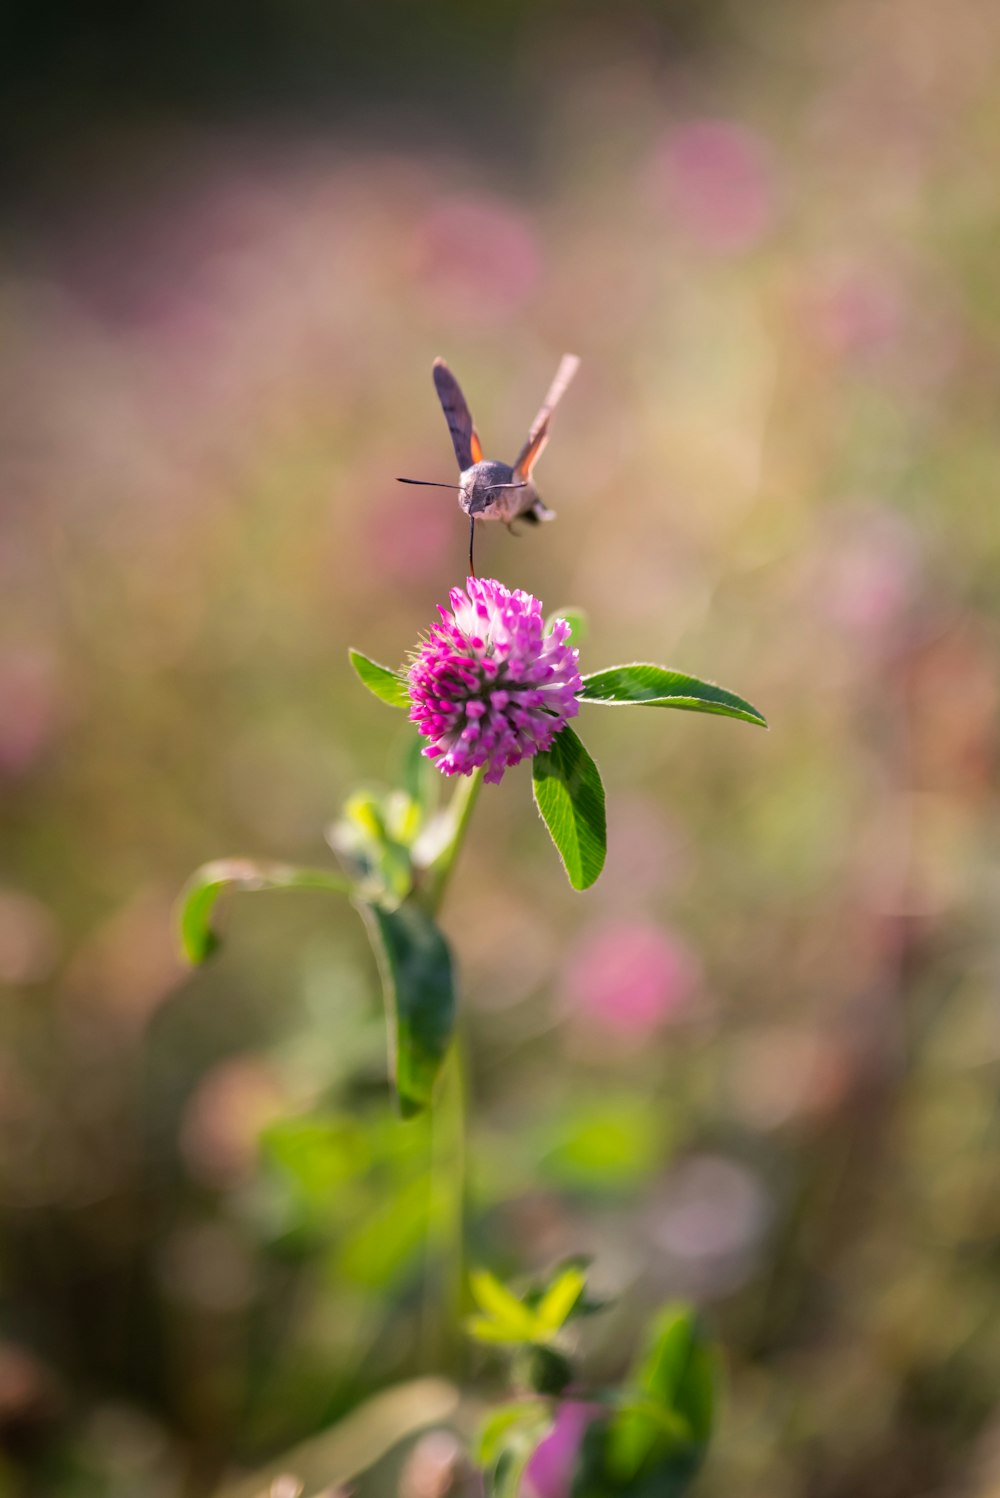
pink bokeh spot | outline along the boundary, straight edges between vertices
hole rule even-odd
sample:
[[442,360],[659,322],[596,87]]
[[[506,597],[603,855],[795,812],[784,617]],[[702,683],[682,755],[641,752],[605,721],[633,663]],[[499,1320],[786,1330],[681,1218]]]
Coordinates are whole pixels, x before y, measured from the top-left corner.
[[808,299],[807,313],[820,338],[833,353],[844,357],[870,355],[896,344],[905,332],[908,319],[908,310],[901,279],[871,265],[853,264],[828,269],[819,275]]
[[29,647],[14,648],[0,656],[0,699],[3,703],[3,712],[0,718],[0,775],[13,777],[28,771],[46,749],[58,730],[64,711],[58,688],[54,662],[46,652]]
[[525,303],[539,283],[542,267],[538,240],[527,217],[514,206],[496,197],[464,195],[440,199],[431,209],[421,227],[417,245],[417,272],[445,315],[450,315],[456,323],[476,322],[486,324],[502,320]]
[[695,957],[681,939],[654,922],[642,920],[622,920],[604,926],[582,939],[564,970],[561,987],[565,1009],[606,1030],[641,1040],[682,1013],[691,1003],[698,985],[699,971]]
[[834,518],[833,533],[824,540],[822,596],[827,614],[848,634],[870,640],[880,632],[888,631],[900,621],[919,588],[921,563],[918,539],[905,517],[883,506],[865,505],[846,508]]
[[764,140],[746,127],[729,121],[702,119],[678,126],[667,132],[654,157],[651,173],[652,190],[681,228],[702,247],[727,254],[745,251],[757,244],[769,228],[774,214],[774,194],[771,165]]
[[402,506],[396,494],[375,502],[365,520],[365,539],[375,564],[384,575],[401,584],[409,584],[435,575],[454,531],[452,506],[442,503],[442,495],[437,491],[410,489]]
[[565,1401],[560,1406],[553,1428],[534,1451],[526,1471],[527,1488],[535,1498],[569,1498],[574,1469],[579,1449],[588,1425],[603,1412],[600,1405],[579,1401]]

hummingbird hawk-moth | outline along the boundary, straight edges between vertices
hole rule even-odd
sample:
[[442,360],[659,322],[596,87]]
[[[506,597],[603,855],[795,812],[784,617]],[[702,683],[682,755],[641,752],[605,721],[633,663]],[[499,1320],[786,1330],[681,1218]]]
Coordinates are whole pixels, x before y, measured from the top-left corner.
[[460,473],[457,486],[403,478],[399,482],[457,489],[460,508],[470,517],[469,560],[471,574],[475,576],[473,552],[476,520],[500,520],[509,526],[518,518],[533,524],[553,519],[555,513],[542,502],[532,478],[532,471],[547,442],[552,414],[578,369],[579,359],[574,355],[564,355],[553,381],[514,465],[484,459],[482,446],[460,386],[443,359],[436,359],[433,366],[434,383],[449,429]]

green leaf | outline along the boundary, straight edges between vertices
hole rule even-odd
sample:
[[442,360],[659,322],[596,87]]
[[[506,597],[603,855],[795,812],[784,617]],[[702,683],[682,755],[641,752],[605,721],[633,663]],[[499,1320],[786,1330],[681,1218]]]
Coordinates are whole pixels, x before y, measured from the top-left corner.
[[712,683],[653,664],[637,663],[607,668],[584,677],[580,698],[608,705],[641,705],[673,708],[729,716],[767,728],[767,723],[762,714],[748,702],[729,691]]
[[576,1498],[683,1498],[702,1463],[711,1428],[715,1360],[694,1312],[684,1306],[669,1306],[655,1316],[645,1350],[620,1395],[614,1414],[591,1424],[584,1438],[571,1491]]
[[570,606],[553,611],[546,619],[544,629],[545,634],[550,634],[557,619],[564,619],[570,626],[569,643],[578,648],[586,638],[588,631],[588,617],[585,611],[581,608]]
[[487,1463],[484,1475],[487,1498],[518,1498],[522,1491],[522,1479],[533,1454],[550,1429],[553,1421],[553,1410],[545,1405],[538,1405],[536,1418],[532,1419],[526,1417],[508,1426],[498,1441],[499,1449],[493,1463]]
[[484,1315],[475,1315],[466,1318],[463,1323],[464,1329],[468,1336],[480,1343],[510,1345],[521,1345],[525,1339],[505,1324],[495,1321]]
[[524,1303],[537,1314],[545,1297],[558,1281],[570,1272],[583,1277],[584,1285],[561,1324],[600,1313],[608,1308],[609,1302],[590,1295],[586,1289],[586,1277],[593,1265],[593,1256],[584,1254],[573,1254],[565,1257],[556,1264],[545,1279],[533,1281],[523,1294]]
[[629,1398],[619,1409],[610,1424],[607,1432],[606,1463],[619,1481],[632,1481],[646,1465],[660,1466],[671,1459],[679,1459],[685,1470],[691,1466],[692,1448],[690,1431],[686,1421],[670,1409],[650,1399]]
[[262,1132],[260,1142],[263,1155],[297,1186],[304,1196],[316,1202],[328,1202],[332,1194],[365,1171],[370,1164],[370,1148],[363,1127],[353,1118],[336,1116],[326,1117],[281,1118]]
[[404,674],[381,665],[354,648],[349,648],[349,658],[354,669],[362,682],[376,697],[393,707],[409,709],[411,701],[406,678]]
[[384,1194],[371,1211],[357,1212],[345,1233],[339,1237],[338,1247],[331,1267],[338,1280],[346,1279],[371,1291],[383,1291],[394,1282],[419,1258],[427,1243],[430,1207],[426,1176],[421,1175],[396,1189]]
[[218,949],[221,941],[211,921],[217,901],[225,891],[238,890],[251,892],[282,889],[321,889],[340,894],[350,894],[353,888],[349,880],[333,872],[241,858],[229,858],[206,863],[190,877],[181,892],[176,907],[178,931],[183,955],[192,964],[202,963]]
[[393,910],[362,902],[357,902],[367,926],[381,974],[386,1003],[390,1062],[403,1115],[410,1118],[430,1104],[434,1087],[450,1045],[455,1019],[455,997],[451,954],[445,938],[431,918],[410,901]]
[[487,1416],[478,1434],[475,1450],[475,1460],[482,1466],[492,1466],[498,1460],[511,1433],[524,1427],[540,1427],[548,1423],[551,1418],[548,1405],[537,1399],[521,1399],[501,1406]]
[[689,1428],[692,1440],[701,1447],[707,1444],[713,1424],[715,1380],[715,1358],[696,1313],[686,1306],[667,1306],[656,1318],[644,1358],[634,1381],[648,1396],[681,1416]]
[[531,1141],[535,1159],[544,1176],[559,1187],[577,1190],[618,1193],[631,1190],[659,1166],[664,1152],[666,1123],[660,1113],[649,1107],[647,1100],[615,1090],[584,1101],[573,1108],[564,1108],[532,1131]]
[[537,1309],[537,1319],[549,1334],[559,1331],[572,1313],[586,1286],[586,1274],[581,1268],[573,1267],[565,1270],[556,1278],[545,1293]]
[[492,1323],[510,1333],[510,1341],[531,1341],[537,1336],[539,1328],[534,1313],[489,1270],[479,1269],[470,1273],[469,1284],[473,1298]]
[[526,1432],[517,1432],[513,1440],[501,1453],[493,1469],[486,1474],[486,1492],[489,1498],[519,1498],[522,1487],[522,1479],[532,1456],[541,1438],[541,1433],[537,1436],[531,1436]]
[[595,882],[603,866],[606,850],[605,792],[596,765],[573,730],[566,725],[556,736],[550,750],[539,752],[532,761],[534,799],[565,867],[571,885],[578,890],[586,889]]

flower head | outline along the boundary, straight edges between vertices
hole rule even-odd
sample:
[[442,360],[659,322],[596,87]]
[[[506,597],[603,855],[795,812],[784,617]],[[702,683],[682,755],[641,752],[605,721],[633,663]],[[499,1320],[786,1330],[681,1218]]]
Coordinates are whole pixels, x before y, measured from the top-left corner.
[[410,716],[430,742],[423,752],[446,774],[467,774],[484,765],[486,782],[499,783],[506,768],[549,748],[557,732],[578,712],[577,695],[583,685],[577,668],[578,652],[567,644],[571,626],[560,618],[546,634],[540,601],[523,590],[510,591],[495,580],[468,578],[465,589],[455,588],[450,592],[450,610],[440,605],[441,622],[432,626],[416,652],[407,677],[412,704]]

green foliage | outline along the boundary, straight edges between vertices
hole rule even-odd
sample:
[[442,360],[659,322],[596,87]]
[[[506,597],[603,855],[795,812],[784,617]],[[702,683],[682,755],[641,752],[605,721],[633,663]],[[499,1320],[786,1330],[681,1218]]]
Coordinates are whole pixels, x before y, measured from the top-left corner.
[[545,1339],[547,1333],[541,1326],[534,1312],[488,1270],[480,1269],[469,1274],[470,1290],[481,1312],[467,1321],[467,1330],[474,1339],[483,1342],[517,1345]]
[[514,1380],[531,1388],[534,1396],[505,1405],[488,1416],[481,1429],[476,1449],[489,1494],[516,1498],[523,1474],[531,1455],[550,1427],[554,1411],[551,1397],[562,1393],[573,1377],[572,1363],[556,1344],[560,1334],[573,1317],[585,1289],[585,1272],[576,1260],[557,1267],[548,1283],[528,1296],[518,1296],[487,1270],[480,1269],[470,1274],[470,1288],[481,1312],[467,1321],[467,1331],[478,1342],[506,1346],[513,1355]]
[[586,1277],[593,1261],[589,1255],[577,1254],[562,1259],[544,1279],[529,1282],[523,1293],[523,1299],[530,1308],[540,1311],[543,1304],[552,1297],[547,1311],[550,1317],[553,1313],[553,1302],[558,1307],[564,1297],[572,1302],[564,1315],[555,1314],[562,1324],[595,1314],[607,1308],[607,1302],[592,1296],[586,1289]]
[[371,1147],[365,1131],[357,1120],[344,1116],[328,1117],[284,1118],[268,1127],[260,1140],[265,1160],[279,1168],[307,1202],[323,1204],[370,1163]]
[[547,1402],[538,1398],[517,1399],[501,1406],[486,1417],[479,1431],[474,1450],[475,1457],[481,1466],[488,1468],[496,1463],[513,1432],[517,1430],[530,1429],[533,1435],[544,1428],[551,1420],[550,1408]]
[[[191,962],[203,962],[220,944],[211,920],[219,896],[228,889],[253,890],[316,888],[351,896],[364,917],[376,955],[385,998],[391,1074],[395,1077],[401,1110],[408,1118],[428,1105],[451,1039],[456,1007],[451,953],[433,918],[414,899],[418,868],[418,838],[426,831],[434,793],[412,750],[407,757],[403,789],[384,792],[360,791],[349,797],[328,838],[350,874],[241,859],[220,860],[201,867],[186,884],[178,905],[178,926],[183,952]],[[452,828],[447,816],[441,822],[445,837]]]
[[398,708],[408,709],[410,705],[410,696],[405,674],[383,666],[352,647],[349,651],[349,659],[360,680],[375,696],[388,705]]
[[617,1392],[613,1412],[591,1424],[584,1441],[573,1489],[573,1498],[653,1498],[657,1494],[679,1495],[685,1492],[704,1459],[713,1423],[717,1363],[695,1313],[685,1306],[669,1306],[654,1319],[645,1348],[624,1387]]
[[547,1432],[552,1415],[544,1411],[536,1416],[529,1415],[507,1426],[504,1440],[492,1465],[487,1467],[484,1475],[487,1498],[519,1498],[523,1476],[533,1453]]
[[549,1336],[561,1330],[572,1314],[580,1301],[586,1286],[586,1270],[580,1265],[572,1262],[559,1272],[545,1291],[537,1307],[536,1316],[538,1322]]
[[470,1274],[470,1288],[480,1312],[467,1320],[466,1329],[471,1337],[482,1344],[503,1346],[511,1353],[514,1382],[539,1394],[558,1395],[574,1380],[574,1366],[560,1344],[565,1327],[578,1315],[588,1314],[594,1307],[584,1299],[586,1276],[584,1261],[573,1259],[558,1265],[546,1283],[532,1287],[519,1296],[482,1268]]
[[539,1129],[534,1142],[543,1178],[564,1189],[583,1193],[627,1190],[646,1177],[662,1155],[664,1123],[643,1101],[613,1088],[611,1094],[584,1101],[571,1109],[564,1109],[556,1119]]
[[422,824],[421,808],[403,791],[378,792],[358,791],[345,802],[339,818],[328,830],[328,841],[341,860],[350,870],[360,890],[374,900],[397,905],[411,892],[414,882],[412,846]]
[[200,867],[187,881],[177,902],[176,913],[178,933],[183,956],[192,964],[200,964],[219,949],[220,938],[213,923],[215,908],[221,895],[230,890],[250,892],[295,889],[319,889],[339,894],[350,894],[351,882],[334,872],[242,858],[228,858],[210,862]]
[[370,1203],[370,1209],[364,1217],[349,1224],[340,1241],[334,1260],[337,1276],[374,1293],[395,1281],[404,1269],[418,1258],[427,1241],[430,1208],[427,1177],[418,1173],[413,1179],[398,1183],[392,1191],[381,1189]]
[[596,881],[603,867],[606,851],[606,823],[604,790],[597,766],[573,730],[566,725],[557,735],[550,749],[539,753],[532,760],[533,791],[536,804],[562,860],[571,884],[577,890],[586,889]]
[[410,901],[393,910],[359,901],[381,972],[388,1022],[390,1070],[394,1074],[401,1111],[408,1118],[428,1106],[451,1041],[455,1016],[455,998],[452,959],[446,940],[434,921],[417,905]]
[[712,1431],[716,1371],[715,1360],[697,1316],[686,1306],[672,1305],[663,1309],[653,1323],[645,1355],[636,1373],[636,1385],[653,1400],[669,1408],[681,1417],[694,1444],[704,1448]]
[[[712,1429],[715,1385],[715,1359],[693,1310],[675,1304],[662,1309],[652,1321],[644,1348],[622,1388],[587,1391],[596,1412],[583,1440],[574,1478],[573,1498],[652,1498],[659,1493],[682,1495],[702,1463]],[[468,1325],[477,1340],[515,1347],[514,1373],[537,1394],[554,1401],[579,1375],[557,1342],[568,1321],[593,1308],[586,1298],[586,1266],[576,1259],[557,1267],[547,1283],[522,1296],[516,1295],[485,1270],[476,1271],[469,1282],[481,1312]],[[491,1493],[516,1491],[507,1485],[511,1471],[521,1473],[544,1432],[546,1411],[553,1416],[557,1405],[530,1397],[504,1406],[487,1418],[480,1434],[477,1451]]]
[[350,1112],[331,1112],[282,1119],[268,1126],[261,1137],[263,1176],[259,1189],[274,1252],[286,1260],[320,1255],[333,1281],[371,1298],[373,1306],[407,1284],[410,1273],[426,1251],[430,1211],[428,1173],[429,1127],[419,1121],[403,1129],[379,1107],[359,1109]]
[[692,676],[650,664],[636,663],[607,668],[583,677],[582,699],[608,705],[639,705],[671,708],[729,716],[767,728],[766,720],[756,708],[730,691]]
[[521,1295],[516,1294],[487,1269],[474,1270],[469,1277],[470,1290],[480,1312],[466,1321],[467,1332],[477,1341],[514,1347],[551,1347],[582,1305],[586,1283],[585,1261],[573,1259],[558,1265],[547,1282]]

